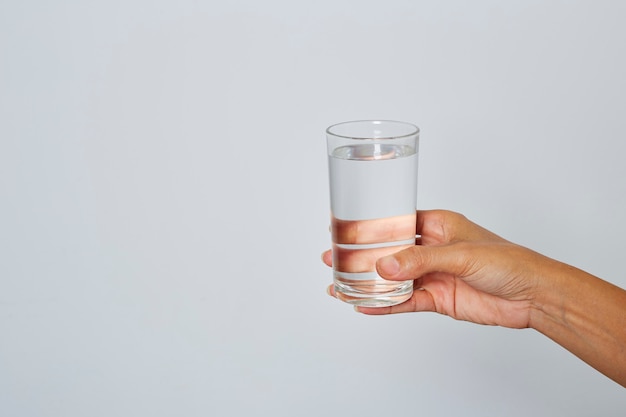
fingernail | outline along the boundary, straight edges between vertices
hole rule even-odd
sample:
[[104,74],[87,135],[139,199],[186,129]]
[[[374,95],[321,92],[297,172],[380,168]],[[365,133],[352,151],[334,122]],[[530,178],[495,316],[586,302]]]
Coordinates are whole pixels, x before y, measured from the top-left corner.
[[396,275],[400,270],[400,266],[398,262],[394,256],[387,256],[382,258],[378,261],[378,265],[379,269],[387,275],[392,276]]

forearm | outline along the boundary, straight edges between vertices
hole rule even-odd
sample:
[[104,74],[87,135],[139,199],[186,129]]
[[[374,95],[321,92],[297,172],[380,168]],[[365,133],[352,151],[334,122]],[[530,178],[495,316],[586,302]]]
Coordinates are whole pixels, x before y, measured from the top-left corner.
[[537,295],[534,300],[534,307],[531,313],[530,326],[552,339],[602,373],[626,387],[626,291],[576,268],[549,259],[538,284]]

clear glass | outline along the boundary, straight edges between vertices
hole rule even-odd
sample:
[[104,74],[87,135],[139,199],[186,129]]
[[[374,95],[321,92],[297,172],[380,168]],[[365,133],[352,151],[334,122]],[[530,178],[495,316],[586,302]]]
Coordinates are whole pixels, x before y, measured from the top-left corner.
[[350,304],[373,307],[389,306],[401,303],[411,297],[413,290],[413,281],[386,281],[377,274],[375,264],[377,259],[416,244],[416,211],[419,128],[412,124],[394,121],[367,120],[340,123],[329,127],[326,132],[327,140],[329,173],[334,286],[337,297]]

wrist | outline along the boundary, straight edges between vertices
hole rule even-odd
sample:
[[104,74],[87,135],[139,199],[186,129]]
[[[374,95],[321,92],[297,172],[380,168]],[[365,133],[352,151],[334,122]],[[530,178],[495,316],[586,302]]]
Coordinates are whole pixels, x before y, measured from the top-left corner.
[[543,258],[542,261],[537,263],[534,273],[535,284],[531,304],[529,316],[529,327],[541,332],[545,334],[546,326],[558,324],[562,325],[566,323],[565,317],[567,309],[567,302],[571,296],[569,292],[571,289],[572,280],[576,280],[577,273],[582,272],[564,263],[539,255]]

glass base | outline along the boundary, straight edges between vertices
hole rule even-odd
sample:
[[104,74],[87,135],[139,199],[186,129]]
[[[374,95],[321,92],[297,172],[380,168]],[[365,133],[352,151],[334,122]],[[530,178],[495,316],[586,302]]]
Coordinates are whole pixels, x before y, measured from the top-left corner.
[[413,280],[399,282],[380,279],[363,281],[359,280],[349,280],[339,277],[335,277],[334,281],[334,285],[336,297],[342,301],[356,306],[373,307],[383,307],[397,305],[407,300],[412,296],[413,290]]

